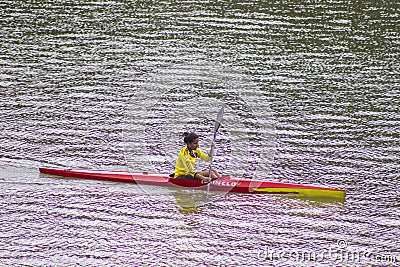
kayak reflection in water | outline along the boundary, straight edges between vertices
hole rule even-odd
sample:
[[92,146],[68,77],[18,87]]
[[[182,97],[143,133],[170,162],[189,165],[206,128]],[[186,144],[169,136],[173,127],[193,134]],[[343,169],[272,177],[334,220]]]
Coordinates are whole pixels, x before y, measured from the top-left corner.
[[[204,170],[199,172],[195,172],[194,165],[198,157],[199,158],[207,162],[210,161],[212,154],[212,148],[208,154],[204,152],[198,147],[199,143],[199,136],[193,132],[189,133],[185,132],[183,135],[185,136],[184,139],[186,146],[181,149],[178,155],[174,174],[174,178],[179,179],[186,179],[195,180],[199,179],[209,183],[213,179],[219,178],[221,176],[216,170],[212,169],[211,174],[211,179],[210,176],[209,170]],[[213,141],[212,146],[214,149],[215,145]]]

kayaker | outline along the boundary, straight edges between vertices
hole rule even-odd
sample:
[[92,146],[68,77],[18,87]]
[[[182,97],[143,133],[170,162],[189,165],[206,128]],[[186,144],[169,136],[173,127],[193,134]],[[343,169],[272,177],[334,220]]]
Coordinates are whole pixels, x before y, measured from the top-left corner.
[[[209,170],[205,170],[198,172],[195,171],[194,165],[198,157],[199,158],[207,162],[210,161],[212,150],[208,154],[202,151],[199,147],[199,136],[193,132],[189,133],[185,132],[184,135],[184,141],[186,145],[179,152],[174,174],[174,178],[179,179],[186,179],[195,180],[199,179],[205,182],[209,182],[213,179],[221,177],[221,176],[216,170],[212,169],[211,174],[211,179],[209,176]],[[214,148],[215,146],[214,141],[212,144]]]

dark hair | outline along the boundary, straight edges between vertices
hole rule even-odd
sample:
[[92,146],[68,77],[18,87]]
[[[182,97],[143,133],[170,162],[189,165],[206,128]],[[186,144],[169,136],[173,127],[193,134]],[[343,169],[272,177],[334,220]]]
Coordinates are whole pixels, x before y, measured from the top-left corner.
[[187,145],[187,143],[191,143],[196,139],[200,137],[196,134],[197,133],[191,132],[192,133],[185,132],[183,133],[184,139],[184,141]]

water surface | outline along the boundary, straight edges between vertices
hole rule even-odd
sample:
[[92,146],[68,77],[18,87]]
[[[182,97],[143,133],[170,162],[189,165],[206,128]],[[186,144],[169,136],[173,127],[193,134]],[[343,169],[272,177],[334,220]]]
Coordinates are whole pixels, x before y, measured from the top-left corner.
[[[323,3],[291,1],[136,1],[132,2],[118,1],[91,2],[81,1],[3,1],[0,5],[0,181],[1,207],[0,262],[2,266],[171,266],[398,266],[399,231],[398,194],[400,131],[400,59],[399,4],[386,2],[328,1]],[[223,104],[225,108],[224,124],[218,136],[215,166],[224,173],[239,177],[338,187],[348,191],[345,203],[275,196],[213,195],[207,199],[203,192],[40,176],[37,167],[42,166],[164,172],[172,173],[177,152],[183,146],[181,132],[194,130],[201,135],[201,147],[208,151],[215,117]],[[358,254],[359,258],[342,256]]]

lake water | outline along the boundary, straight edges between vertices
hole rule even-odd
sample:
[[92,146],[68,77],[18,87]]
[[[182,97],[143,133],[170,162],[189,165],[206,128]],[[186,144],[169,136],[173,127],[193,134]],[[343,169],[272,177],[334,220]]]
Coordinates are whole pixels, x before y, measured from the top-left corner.
[[[400,4],[390,1],[79,1],[0,1],[0,207],[0,266],[398,266],[400,261],[399,169],[400,163]],[[201,136],[200,147],[209,150],[215,118],[221,106],[225,107],[224,121],[217,138],[217,148],[214,166],[223,173],[238,177],[335,187],[347,190],[345,203],[277,196],[222,194],[207,196],[201,192],[106,182],[59,178],[39,175],[38,166],[70,168],[115,169],[172,173],[177,153],[183,145],[181,133],[194,130]]]

